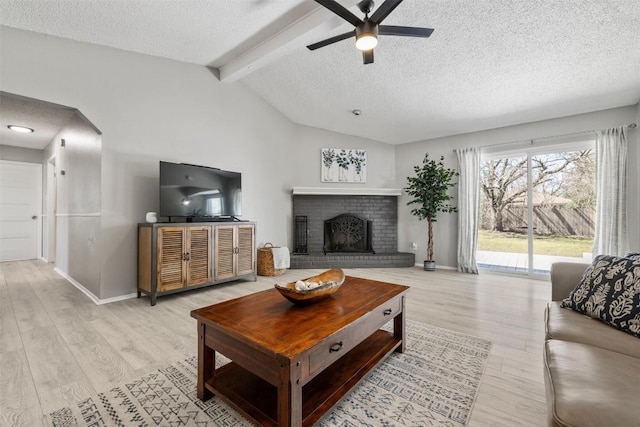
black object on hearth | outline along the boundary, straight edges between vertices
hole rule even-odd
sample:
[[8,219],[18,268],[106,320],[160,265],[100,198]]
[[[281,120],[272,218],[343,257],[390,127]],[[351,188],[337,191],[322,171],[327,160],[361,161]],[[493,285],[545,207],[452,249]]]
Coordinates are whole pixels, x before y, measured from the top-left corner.
[[294,254],[308,254],[307,236],[308,224],[308,220],[307,216],[295,216],[295,231]]

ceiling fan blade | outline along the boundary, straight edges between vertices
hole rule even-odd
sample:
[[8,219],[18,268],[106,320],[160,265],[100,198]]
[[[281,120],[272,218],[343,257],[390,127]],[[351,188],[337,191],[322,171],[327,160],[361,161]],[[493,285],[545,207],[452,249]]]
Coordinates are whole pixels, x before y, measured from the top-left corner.
[[355,37],[355,30],[348,32],[320,41],[307,46],[308,50],[315,50],[322,47],[344,40],[351,37]]
[[369,64],[374,62],[374,53],[373,49],[369,49],[371,50],[367,50],[363,51],[363,63],[365,64]]
[[363,21],[341,5],[334,0],[314,0],[319,4],[330,10],[334,13],[353,25],[353,26],[357,26],[362,25]]
[[378,28],[378,34],[383,35],[405,36],[426,38],[429,37],[434,30],[430,28],[413,27],[399,26],[395,26],[379,25]]
[[403,0],[387,0],[381,5],[380,5],[370,18],[369,20],[376,24],[380,24]]

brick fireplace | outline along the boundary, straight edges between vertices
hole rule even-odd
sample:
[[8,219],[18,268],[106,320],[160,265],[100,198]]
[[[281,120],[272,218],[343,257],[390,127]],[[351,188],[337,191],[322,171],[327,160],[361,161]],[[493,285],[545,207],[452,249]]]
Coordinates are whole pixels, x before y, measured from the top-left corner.
[[[399,190],[394,194],[385,194],[393,191],[360,190],[361,194],[341,194],[341,190],[335,190],[335,194],[330,194],[331,190],[306,191],[293,189],[293,210],[294,226],[299,230],[293,230],[294,240],[305,239],[304,244],[294,242],[294,252],[291,257],[291,268],[406,267],[415,265],[415,257],[413,253],[398,253],[397,248],[398,225],[397,220],[397,197]],[[340,218],[341,224],[332,227],[338,231],[338,235],[333,242],[327,243],[326,237],[330,230],[325,223]],[[300,230],[301,218],[305,218],[304,225],[306,232]],[[301,253],[296,254],[296,246]],[[355,234],[348,237],[349,232]]]

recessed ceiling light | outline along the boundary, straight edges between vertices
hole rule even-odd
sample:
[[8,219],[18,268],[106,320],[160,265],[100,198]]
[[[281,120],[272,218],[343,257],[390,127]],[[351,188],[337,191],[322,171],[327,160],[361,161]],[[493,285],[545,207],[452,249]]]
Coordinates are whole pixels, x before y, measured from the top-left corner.
[[355,110],[352,110],[352,113],[357,116],[361,115],[361,110],[357,109],[353,109]]
[[8,125],[7,127],[12,130],[16,132],[23,133],[30,133],[34,132],[34,130],[30,128],[22,126],[14,125]]

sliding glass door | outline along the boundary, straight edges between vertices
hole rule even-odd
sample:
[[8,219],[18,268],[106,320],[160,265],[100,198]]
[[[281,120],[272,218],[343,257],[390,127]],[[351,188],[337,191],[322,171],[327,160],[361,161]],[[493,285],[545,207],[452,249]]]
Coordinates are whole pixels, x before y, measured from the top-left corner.
[[515,272],[527,272],[529,266],[526,216],[523,215],[524,202],[527,198],[528,192],[527,175],[527,156],[515,154],[511,156],[487,160],[481,162],[481,216],[478,243],[477,263],[479,267],[504,270]]
[[591,141],[561,145],[545,149],[524,149],[520,152],[498,153],[484,156],[481,166],[481,217],[479,233],[477,259],[479,268],[532,275],[548,275],[552,263],[558,261],[590,261],[593,242],[595,210],[595,156]]

